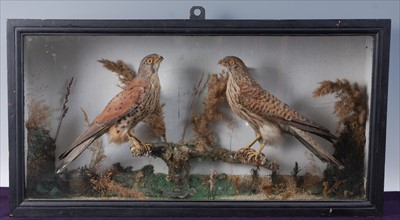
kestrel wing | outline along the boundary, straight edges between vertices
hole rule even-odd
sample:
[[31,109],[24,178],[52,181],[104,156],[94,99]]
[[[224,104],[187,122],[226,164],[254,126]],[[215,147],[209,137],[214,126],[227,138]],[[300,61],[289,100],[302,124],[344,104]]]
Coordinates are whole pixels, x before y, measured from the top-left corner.
[[146,91],[149,86],[149,83],[142,81],[134,80],[123,90],[114,97],[107,105],[104,109],[102,113],[98,115],[85,131],[77,138],[72,143],[67,151],[59,156],[59,160],[64,160],[64,162],[68,162],[64,167],[70,162],[71,162],[83,152],[87,147],[91,143],[84,145],[86,147],[82,147],[76,148],[91,138],[95,138],[92,141],[99,137],[107,131],[107,129],[129,113],[132,109],[138,106],[145,95]]
[[317,135],[322,137],[332,142],[332,140],[337,139],[336,135],[331,134],[329,130],[318,124],[308,119],[268,92],[264,90],[258,85],[244,84],[241,88],[240,92],[239,101],[240,104],[249,111],[257,114],[266,119],[279,124],[286,124]]
[[[59,158],[61,160],[65,159],[66,157],[71,155],[72,151],[78,152],[75,149],[80,145],[82,144],[91,138],[94,138],[95,139],[102,135],[108,127],[107,127],[103,125],[93,124],[79,136],[74,141],[70,146],[69,149],[60,155]],[[87,147],[85,147],[73,158],[75,158],[80,155],[80,153]]]
[[114,97],[106,106],[101,114],[97,116],[93,123],[98,123],[98,124],[110,122],[116,122],[130,112],[134,108],[138,106],[146,95],[146,93],[151,85],[147,82],[135,79],[134,81],[129,84],[127,88],[126,88]]
[[59,173],[63,171],[66,166],[70,163],[77,157],[91,144],[97,139],[97,137],[93,137],[88,139],[86,144],[81,144],[67,151],[60,156],[61,157],[63,158],[61,162],[58,166],[56,170],[56,173]]

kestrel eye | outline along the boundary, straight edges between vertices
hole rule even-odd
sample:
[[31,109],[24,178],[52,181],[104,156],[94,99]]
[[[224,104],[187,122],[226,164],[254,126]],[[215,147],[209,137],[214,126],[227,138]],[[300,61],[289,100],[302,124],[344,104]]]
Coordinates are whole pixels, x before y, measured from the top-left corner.
[[229,63],[230,65],[234,65],[235,63],[235,61],[234,60],[230,60]]
[[153,58],[148,58],[146,61],[147,64],[152,64],[153,62]]

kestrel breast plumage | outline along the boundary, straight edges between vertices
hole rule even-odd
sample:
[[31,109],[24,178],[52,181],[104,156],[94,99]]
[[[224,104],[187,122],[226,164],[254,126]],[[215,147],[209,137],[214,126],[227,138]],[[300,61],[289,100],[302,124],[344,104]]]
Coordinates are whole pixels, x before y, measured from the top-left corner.
[[84,132],[73,141],[68,150],[59,156],[60,164],[57,168],[57,173],[62,172],[68,164],[74,160],[95,140],[104,134],[108,132],[111,139],[125,139],[123,137],[127,137],[132,143],[132,148],[138,148],[143,147],[148,151],[151,146],[138,139],[133,133],[133,128],[148,115],[154,111],[156,104],[159,100],[160,94],[160,84],[158,76],[158,70],[163,57],[157,54],[150,54],[142,59],[139,67],[137,76],[120,92],[109,102],[102,112],[98,115]]
[[[246,121],[254,129],[256,136],[255,140],[245,147],[239,150],[238,153],[246,154],[249,160],[257,159],[266,145],[271,144],[278,140],[282,132],[292,135],[297,139],[322,161],[329,162],[336,165],[340,168],[343,168],[342,164],[335,158],[320,144],[309,135],[309,133],[314,134],[332,142],[338,138],[329,131],[329,130],[304,116],[261,87],[250,74],[247,67],[240,58],[233,56],[228,56],[219,61],[219,65],[221,65],[227,69],[229,75],[226,92],[228,102],[233,112]],[[261,141],[261,146],[257,152],[250,148],[256,141]]]

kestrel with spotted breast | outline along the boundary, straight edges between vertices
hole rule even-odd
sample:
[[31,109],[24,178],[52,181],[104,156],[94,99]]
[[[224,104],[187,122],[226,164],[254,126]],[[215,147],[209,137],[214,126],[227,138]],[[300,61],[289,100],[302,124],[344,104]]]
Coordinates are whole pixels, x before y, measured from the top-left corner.
[[[320,144],[309,135],[310,133],[321,137],[333,143],[337,138],[328,129],[309,119],[302,115],[298,112],[261,87],[250,74],[248,69],[245,64],[240,58],[233,56],[228,56],[220,60],[218,64],[227,69],[229,77],[227,84],[226,94],[228,102],[232,110],[241,118],[249,123],[256,133],[256,138],[251,143],[236,152],[240,155],[245,155],[249,161],[257,159],[262,152],[263,148],[268,144],[274,144],[280,137],[282,132],[289,134],[295,137],[315,155],[324,162],[328,162],[334,164],[340,168],[344,166],[335,158]],[[261,144],[257,152],[251,148],[258,140]]]
[[109,102],[102,112],[98,115],[84,132],[73,141],[68,150],[59,156],[60,164],[55,172],[59,173],[63,171],[67,165],[77,158],[92,142],[104,134],[108,132],[111,139],[121,140],[124,135],[131,143],[131,152],[138,148],[142,148],[149,153],[151,149],[150,145],[145,143],[136,137],[133,132],[133,128],[148,115],[154,111],[157,102],[159,102],[160,92],[160,83],[158,75],[159,64],[163,61],[163,57],[157,54],[151,54],[143,58],[139,66],[138,73],[136,77],[120,92]]

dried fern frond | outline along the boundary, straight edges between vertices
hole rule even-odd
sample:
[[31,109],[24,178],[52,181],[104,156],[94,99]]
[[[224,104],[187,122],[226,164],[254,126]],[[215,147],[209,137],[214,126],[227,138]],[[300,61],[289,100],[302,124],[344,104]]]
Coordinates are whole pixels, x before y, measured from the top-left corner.
[[210,120],[218,120],[222,119],[222,115],[218,109],[218,104],[222,103],[222,102],[226,101],[226,94],[225,96],[226,87],[228,79],[228,75],[226,74],[221,74],[219,75],[215,74],[211,74],[208,83],[207,88],[208,86],[208,94],[204,102],[205,109],[205,113],[206,117]]
[[227,74],[210,74],[209,79],[207,84],[208,92],[203,102],[204,106],[204,109],[202,113],[197,114],[192,117],[193,129],[195,132],[197,145],[200,147],[205,147],[214,144],[215,139],[214,134],[211,128],[211,123],[222,119],[222,115],[218,108],[218,105],[226,100],[226,94],[225,96],[226,87],[228,76]]
[[365,159],[365,149],[366,135],[365,133],[368,107],[367,102],[367,96],[357,83],[351,83],[347,80],[342,79],[334,82],[328,81],[322,82],[319,88],[314,91],[314,96],[316,97],[328,94],[334,94],[337,99],[333,110],[339,119],[337,127],[342,128],[338,139],[334,144],[335,150],[334,157],[341,161],[345,168],[341,171],[334,166],[328,165],[324,172],[323,193],[324,196],[347,197],[347,196],[356,197],[365,195],[364,181],[365,169],[364,163]]
[[111,181],[112,176],[112,172],[107,171],[98,176],[92,176],[90,180],[92,187],[95,191],[99,192],[101,196],[105,196],[106,195],[110,184],[112,180]]
[[102,60],[98,60],[98,62],[102,63],[105,68],[115,73],[117,73],[118,76],[121,84],[121,88],[125,88],[136,76],[136,73],[125,63],[121,60],[114,62],[107,59],[100,59]]
[[113,174],[111,170],[108,170],[99,176],[95,176],[90,179],[91,184],[93,189],[98,192],[99,192],[101,197],[108,196],[113,196],[125,198],[147,199],[147,196],[146,196],[142,193],[134,189],[132,189],[126,188],[119,184],[113,180],[112,179]]
[[135,198],[143,200],[144,199],[148,199],[148,197],[144,194],[134,189],[127,188],[118,183],[114,181],[110,181],[108,187],[109,194],[113,195],[114,196],[125,198]]
[[163,137],[164,141],[166,141],[166,128],[164,119],[164,115],[163,110],[164,104],[161,104],[158,102],[154,110],[150,115],[145,118],[143,122],[151,126],[156,135]]
[[50,114],[50,107],[44,103],[44,100],[40,100],[32,99],[28,104],[28,109],[29,113],[28,118],[26,122],[26,127],[29,128],[38,128],[46,130],[48,129],[49,118]]
[[334,112],[339,118],[338,129],[339,131],[340,126],[344,124],[350,124],[354,122],[362,126],[365,126],[367,114],[367,100],[365,95],[357,83],[352,84],[347,80],[343,79],[339,79],[335,82],[329,81],[325,81],[321,82],[319,87],[313,92],[313,97],[318,97],[323,96],[329,94],[335,94],[335,98],[339,100],[335,103]]

